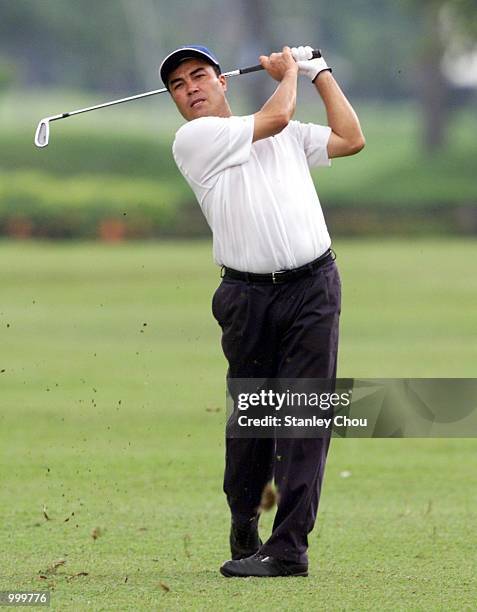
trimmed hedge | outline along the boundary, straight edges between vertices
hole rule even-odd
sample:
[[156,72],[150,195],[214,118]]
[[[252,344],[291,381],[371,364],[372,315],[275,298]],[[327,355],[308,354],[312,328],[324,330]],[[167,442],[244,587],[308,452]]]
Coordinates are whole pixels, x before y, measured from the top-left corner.
[[104,175],[100,176],[84,175],[61,178],[34,171],[17,171],[3,174],[0,184],[0,229],[9,234],[57,237],[74,237],[89,238],[97,236],[108,222],[123,226],[123,234],[132,237],[146,237],[168,232],[177,220],[184,198],[184,191],[176,184],[165,181],[154,181],[146,179]]

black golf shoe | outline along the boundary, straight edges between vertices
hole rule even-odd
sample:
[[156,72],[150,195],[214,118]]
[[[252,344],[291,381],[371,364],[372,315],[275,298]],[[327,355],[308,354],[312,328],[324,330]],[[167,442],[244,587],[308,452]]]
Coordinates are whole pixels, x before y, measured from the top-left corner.
[[249,557],[257,552],[262,544],[258,532],[258,515],[247,521],[239,521],[232,519],[230,534],[230,545],[232,557],[232,560],[239,560]]
[[307,564],[300,564],[288,561],[279,560],[273,557],[260,554],[256,554],[240,560],[231,560],[224,563],[220,569],[221,574],[226,577],[273,577],[300,576],[304,577],[308,576],[308,568]]

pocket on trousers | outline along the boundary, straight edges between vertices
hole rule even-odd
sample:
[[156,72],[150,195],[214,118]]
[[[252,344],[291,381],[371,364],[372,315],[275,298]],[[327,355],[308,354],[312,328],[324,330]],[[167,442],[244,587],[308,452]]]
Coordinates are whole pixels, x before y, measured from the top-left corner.
[[211,308],[213,316],[216,320],[218,323],[219,321],[218,308],[218,304],[219,296],[218,296],[220,288],[221,288],[221,284],[220,284],[215,291],[212,297]]
[[222,325],[228,309],[228,305],[231,300],[231,296],[232,286],[228,283],[226,281],[222,281],[220,285],[217,288],[213,295],[211,309],[212,307],[212,313],[217,322]]
[[245,304],[244,300],[247,296],[243,289],[243,284],[239,282],[223,280],[215,292],[212,299],[212,314],[222,328],[231,321],[236,321],[243,310]]
[[338,269],[334,262],[333,265],[326,268],[323,271],[325,277],[326,283],[328,301],[335,307],[338,314],[342,313],[341,312],[341,281]]

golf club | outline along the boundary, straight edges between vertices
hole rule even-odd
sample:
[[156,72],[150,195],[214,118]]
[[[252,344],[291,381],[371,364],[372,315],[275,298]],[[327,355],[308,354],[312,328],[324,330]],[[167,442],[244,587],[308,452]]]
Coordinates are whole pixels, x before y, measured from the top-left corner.
[[[44,118],[39,123],[35,135],[35,145],[40,148],[46,147],[49,142],[49,123],[55,121],[83,113],[131,101],[167,92],[168,88],[163,88],[104,103],[89,107],[59,114]],[[260,64],[223,73],[221,74],[226,78],[263,70],[263,66]],[[313,50],[313,58],[317,58],[321,57],[321,50]]]

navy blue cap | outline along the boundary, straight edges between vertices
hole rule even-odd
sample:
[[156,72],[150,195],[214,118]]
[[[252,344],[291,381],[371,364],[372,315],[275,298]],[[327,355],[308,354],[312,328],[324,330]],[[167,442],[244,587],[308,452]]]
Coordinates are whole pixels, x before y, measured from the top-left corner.
[[164,84],[168,87],[168,78],[170,73],[184,60],[194,58],[203,59],[220,70],[220,66],[217,57],[207,47],[199,45],[185,45],[170,53],[162,62],[159,69],[160,76]]

